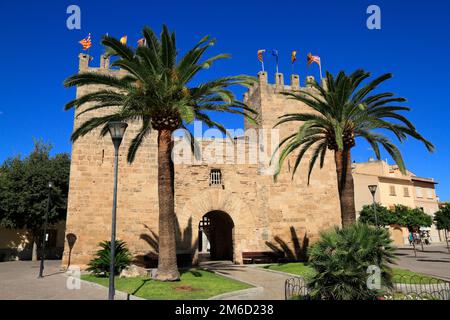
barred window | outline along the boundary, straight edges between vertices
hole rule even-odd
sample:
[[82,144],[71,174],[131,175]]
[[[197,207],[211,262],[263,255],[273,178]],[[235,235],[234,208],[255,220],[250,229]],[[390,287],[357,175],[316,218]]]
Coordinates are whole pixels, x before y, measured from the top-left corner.
[[212,169],[210,173],[210,185],[222,185],[222,177],[221,170],[219,169]]

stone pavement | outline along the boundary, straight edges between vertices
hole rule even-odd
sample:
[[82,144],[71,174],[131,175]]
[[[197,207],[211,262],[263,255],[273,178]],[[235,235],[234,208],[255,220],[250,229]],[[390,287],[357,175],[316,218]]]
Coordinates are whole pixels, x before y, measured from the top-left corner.
[[[37,278],[39,271],[39,262],[24,261],[0,262],[0,299],[9,300],[20,300],[24,299],[35,300],[106,300],[108,297],[108,288],[88,282],[82,281],[80,289],[69,290],[66,285],[68,278],[65,273],[59,270],[61,264],[61,260],[50,260],[45,262],[44,277],[40,279]],[[123,300],[127,299],[127,294],[120,292],[116,292],[116,300]],[[132,295],[129,299],[136,299]]]
[[424,245],[424,252],[421,251],[421,246],[416,246],[417,252],[417,257],[414,256],[413,246],[403,246],[398,248],[395,254],[398,258],[397,265],[399,267],[408,269],[412,271],[434,276],[450,281],[450,255],[448,252],[447,247],[443,244],[435,244],[431,245]]
[[261,266],[249,265],[235,265],[230,262],[222,262],[216,261],[214,262],[209,262],[201,263],[201,267],[210,270],[227,277],[253,285],[255,288],[241,291],[241,292],[230,293],[216,297],[216,299],[227,300],[285,300],[285,291],[284,286],[286,279],[294,276],[284,273],[282,273],[269,271],[259,268]]

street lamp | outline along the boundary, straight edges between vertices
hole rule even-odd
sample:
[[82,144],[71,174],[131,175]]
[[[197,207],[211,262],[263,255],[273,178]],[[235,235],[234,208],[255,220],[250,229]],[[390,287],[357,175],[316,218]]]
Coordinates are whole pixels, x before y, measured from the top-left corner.
[[375,193],[376,195],[377,185],[369,185],[368,187],[370,192],[371,192],[373,200],[373,208],[375,219],[376,226],[379,227],[378,222],[377,214],[376,210]]
[[47,239],[46,240],[47,234],[47,229],[48,215],[50,210],[51,194],[51,189],[53,188],[53,184],[50,180],[50,182],[48,182],[48,190],[47,209],[45,214],[44,223],[43,236],[42,243],[42,247],[40,265],[39,274],[38,278],[42,278],[43,276],[44,265],[45,255],[45,246]]
[[123,122],[109,122],[108,125],[109,132],[111,136],[115,151],[114,158],[114,178],[113,197],[112,220],[111,232],[110,253],[110,261],[109,286],[109,300],[114,300],[115,291],[114,284],[115,247],[116,229],[116,217],[117,195],[117,188],[118,166],[118,160],[119,148],[128,125]]

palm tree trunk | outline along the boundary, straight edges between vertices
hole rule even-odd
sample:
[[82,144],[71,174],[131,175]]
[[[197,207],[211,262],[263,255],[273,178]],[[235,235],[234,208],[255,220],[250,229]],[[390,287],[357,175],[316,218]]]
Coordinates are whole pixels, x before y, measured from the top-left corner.
[[336,168],[338,183],[338,187],[340,202],[341,214],[342,228],[350,225],[356,221],[356,216],[354,198],[354,184],[352,175],[351,162],[351,153],[349,149],[345,149],[342,151],[335,151],[335,158]]
[[176,251],[175,226],[174,197],[174,168],[171,156],[172,147],[171,134],[171,130],[160,130],[158,133],[158,186],[159,208],[159,242],[158,267],[155,278],[161,281],[174,281],[179,280],[180,276],[177,268]]

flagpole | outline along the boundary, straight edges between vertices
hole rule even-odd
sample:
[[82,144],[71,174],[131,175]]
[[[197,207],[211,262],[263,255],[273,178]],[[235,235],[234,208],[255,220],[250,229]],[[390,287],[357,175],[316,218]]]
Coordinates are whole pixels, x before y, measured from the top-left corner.
[[264,72],[265,71],[264,68],[264,63],[262,59],[261,63],[262,67],[262,71]]
[[319,64],[320,78],[320,83],[321,83],[323,78],[322,71],[321,63]]
[[276,57],[276,73],[278,74],[279,73],[278,62],[278,54]]

